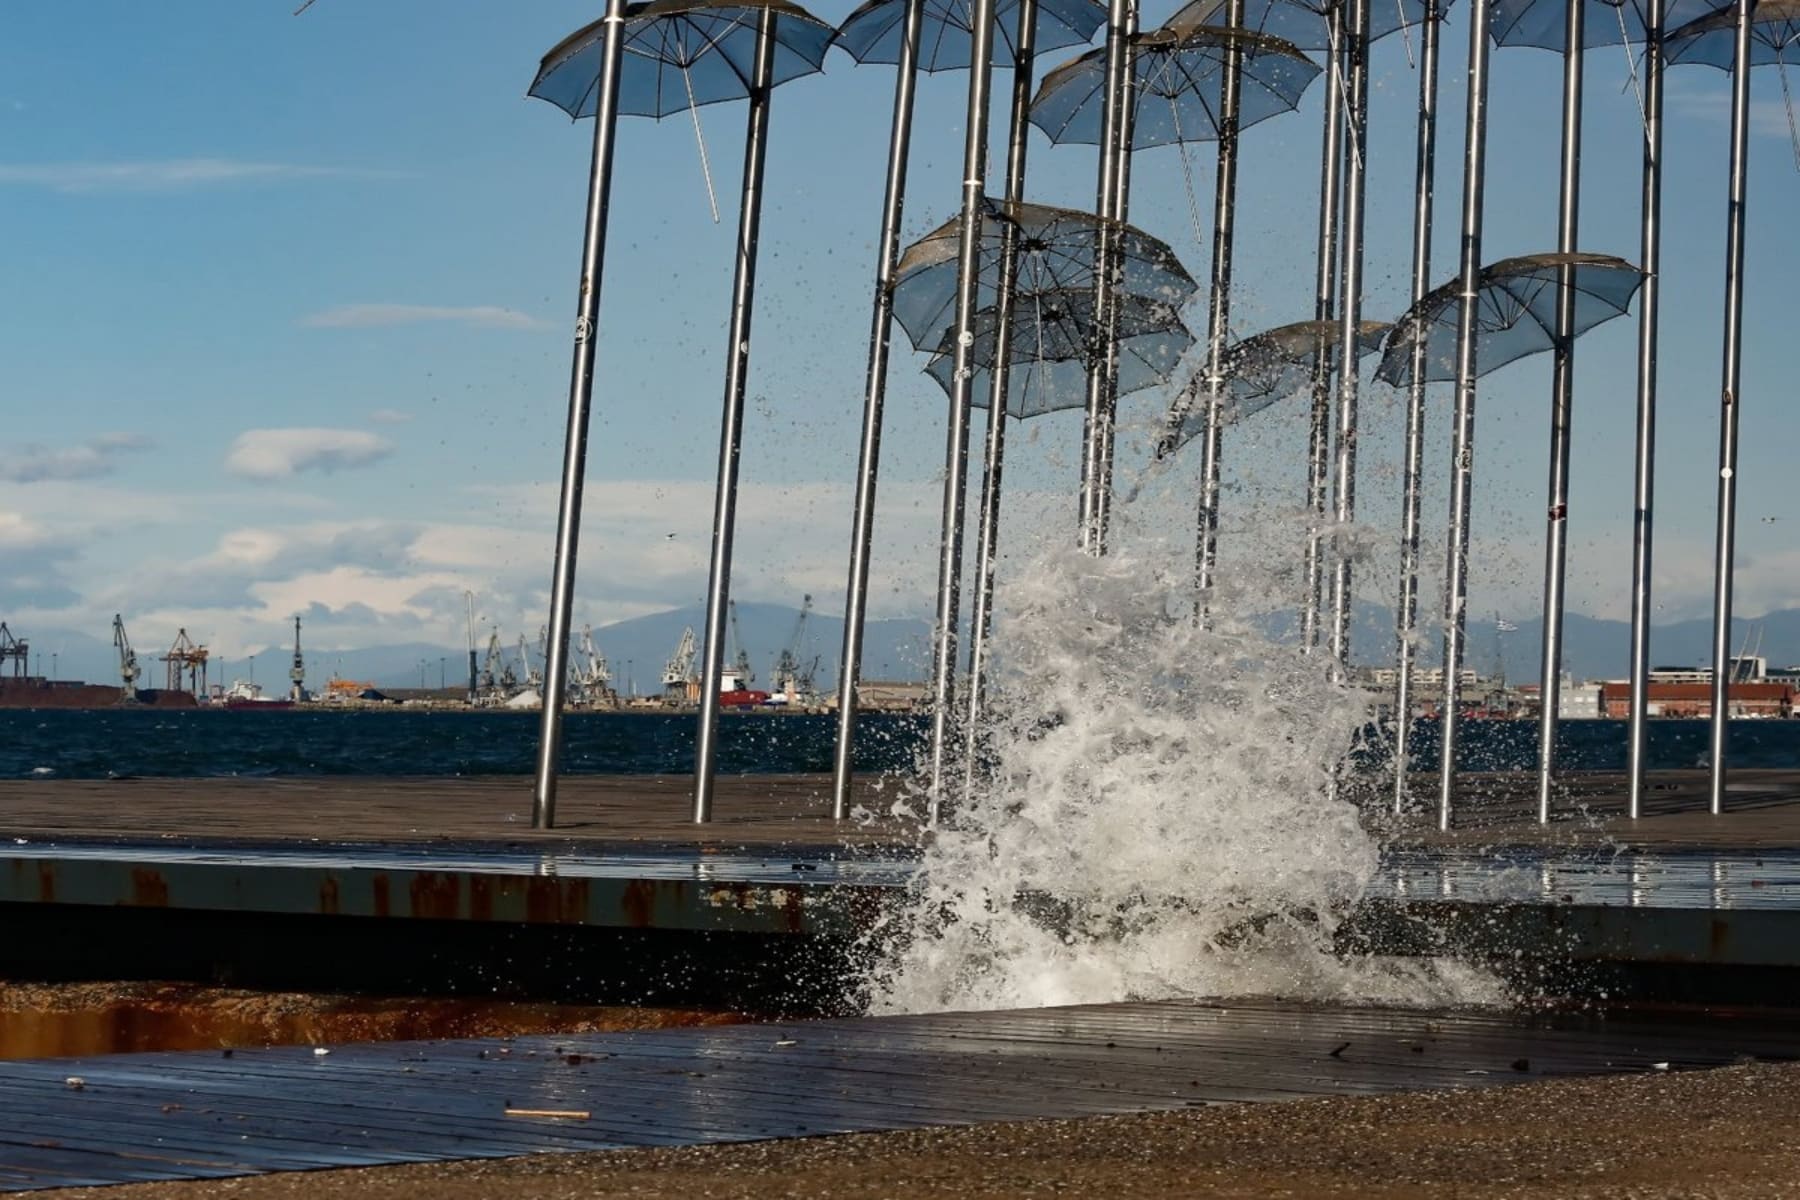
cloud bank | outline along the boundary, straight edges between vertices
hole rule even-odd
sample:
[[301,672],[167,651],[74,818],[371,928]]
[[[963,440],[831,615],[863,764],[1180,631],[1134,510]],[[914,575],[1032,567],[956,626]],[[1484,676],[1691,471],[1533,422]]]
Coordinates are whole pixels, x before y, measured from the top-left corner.
[[263,480],[285,479],[307,471],[329,472],[369,465],[391,455],[393,448],[390,442],[368,431],[322,428],[249,429],[235,440],[226,458],[226,469],[241,477]]
[[455,323],[471,327],[503,329],[533,329],[543,327],[544,322],[513,309],[488,305],[464,306],[444,306],[386,303],[364,303],[339,306],[306,316],[299,323],[305,328],[375,328],[428,323]]

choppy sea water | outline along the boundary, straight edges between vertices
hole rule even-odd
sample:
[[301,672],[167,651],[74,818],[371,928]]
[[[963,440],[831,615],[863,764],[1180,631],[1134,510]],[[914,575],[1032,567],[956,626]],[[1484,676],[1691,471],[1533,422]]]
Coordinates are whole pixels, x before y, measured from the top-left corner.
[[[514,713],[315,711],[246,712],[89,710],[81,711],[0,711],[0,778],[66,778],[315,775],[505,775],[531,772],[537,732],[535,715]],[[658,774],[691,770],[695,721],[690,714],[573,713],[566,723],[564,769],[571,773]],[[830,771],[836,719],[825,715],[730,715],[722,719],[719,769],[726,774]],[[1524,770],[1535,763],[1537,728],[1532,722],[1466,721],[1461,762],[1469,770]],[[858,760],[865,770],[905,771],[914,760],[926,725],[919,717],[876,713],[859,719]],[[1800,721],[1746,720],[1731,727],[1731,762],[1738,767],[1800,767]],[[1562,723],[1559,759],[1569,770],[1623,770],[1627,727],[1619,721],[1583,720]],[[1705,721],[1658,720],[1649,725],[1652,770],[1704,766],[1709,728]],[[1436,769],[1437,723],[1417,723],[1415,768]],[[1379,734],[1365,741],[1360,760],[1373,768],[1381,757]]]

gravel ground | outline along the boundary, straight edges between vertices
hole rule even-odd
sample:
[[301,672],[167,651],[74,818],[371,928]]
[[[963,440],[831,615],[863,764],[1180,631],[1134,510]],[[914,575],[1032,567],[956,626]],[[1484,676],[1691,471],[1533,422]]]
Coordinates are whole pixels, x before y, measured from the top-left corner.
[[1222,1107],[1126,1117],[1021,1123],[746,1144],[357,1169],[208,1182],[143,1185],[37,1193],[67,1200],[298,1200],[437,1198],[716,1200],[739,1198],[1016,1197],[1451,1197],[1565,1200],[1588,1198],[1751,1198],[1800,1196],[1800,1065],[1751,1064],[1705,1072],[1542,1082],[1469,1091]]

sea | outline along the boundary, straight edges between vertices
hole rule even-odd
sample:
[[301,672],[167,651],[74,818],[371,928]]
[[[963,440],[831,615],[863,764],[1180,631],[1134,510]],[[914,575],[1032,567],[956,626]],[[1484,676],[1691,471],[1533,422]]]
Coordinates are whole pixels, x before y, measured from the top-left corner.
[[[412,711],[2,710],[0,714],[0,778],[234,777],[372,775],[520,775],[532,771],[539,719],[531,713]],[[570,774],[678,774],[692,769],[695,717],[677,713],[570,713],[565,724],[563,770]],[[829,772],[836,721],[831,715],[724,714],[721,719],[718,771],[728,774]],[[1466,721],[1458,760],[1465,770],[1530,770],[1536,762],[1537,725],[1528,721]],[[872,712],[858,719],[858,768],[877,772],[905,772],[916,763],[928,725],[921,716]],[[1572,720],[1561,724],[1557,757],[1565,770],[1617,771],[1625,768],[1627,733],[1622,721]],[[1800,767],[1800,721],[1738,720],[1730,728],[1729,761],[1736,767]],[[1706,766],[1709,727],[1705,721],[1659,720],[1649,723],[1651,770]],[[1416,725],[1414,768],[1437,769],[1437,723],[1423,720]],[[1385,764],[1387,738],[1371,728],[1355,750],[1360,768],[1379,771]]]

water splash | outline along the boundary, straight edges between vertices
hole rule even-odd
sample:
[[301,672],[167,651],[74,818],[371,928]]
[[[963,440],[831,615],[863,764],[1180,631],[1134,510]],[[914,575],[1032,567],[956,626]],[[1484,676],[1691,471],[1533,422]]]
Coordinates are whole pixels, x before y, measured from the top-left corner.
[[1210,630],[1190,619],[1191,575],[1168,565],[1186,557],[1157,545],[1097,559],[1071,551],[1046,553],[1009,580],[994,649],[1002,674],[991,702],[992,781],[960,807],[928,847],[910,902],[878,934],[885,946],[871,973],[871,1006],[881,1012],[1032,1006],[1148,998],[1258,994],[1432,1002],[1496,1000],[1498,987],[1454,965],[1347,959],[1335,952],[1333,935],[1378,868],[1378,848],[1332,785],[1332,773],[1369,714],[1362,695],[1328,681],[1322,660],[1271,640],[1240,615],[1267,605],[1267,582],[1238,577],[1235,595],[1221,594]]

